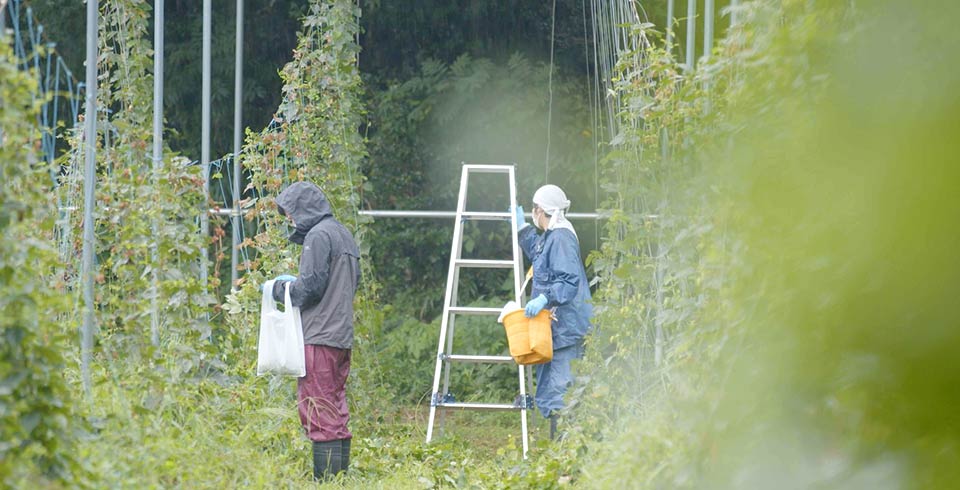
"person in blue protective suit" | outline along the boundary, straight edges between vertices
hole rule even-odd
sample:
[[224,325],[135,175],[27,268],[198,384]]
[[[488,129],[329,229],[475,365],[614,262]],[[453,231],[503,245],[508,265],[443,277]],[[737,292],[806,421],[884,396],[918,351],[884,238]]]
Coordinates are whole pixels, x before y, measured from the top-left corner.
[[525,316],[533,317],[545,308],[553,309],[554,319],[552,325],[553,358],[550,362],[536,366],[536,386],[535,403],[542,415],[550,420],[551,438],[556,438],[557,412],[564,407],[563,397],[573,381],[570,361],[582,357],[584,338],[591,328],[592,307],[589,284],[581,258],[579,242],[573,225],[566,219],[565,214],[570,205],[562,189],[554,185],[545,185],[536,191],[533,198],[533,222],[536,228],[525,222],[522,206],[516,206],[519,244],[533,267],[533,283],[530,300],[525,306]]

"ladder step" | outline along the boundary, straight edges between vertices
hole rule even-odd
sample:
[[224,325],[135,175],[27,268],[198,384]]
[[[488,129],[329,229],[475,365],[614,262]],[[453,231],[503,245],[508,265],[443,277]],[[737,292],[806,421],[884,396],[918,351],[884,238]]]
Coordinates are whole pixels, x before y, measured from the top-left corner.
[[500,308],[484,307],[451,307],[447,310],[451,313],[463,315],[494,315],[499,316],[502,310]]
[[454,264],[458,267],[481,268],[505,268],[507,269],[514,268],[514,261],[510,260],[491,260],[469,259],[457,259]]
[[484,410],[520,410],[521,407],[511,404],[472,403],[451,402],[453,403],[443,403],[435,405],[441,408],[481,409]]
[[514,359],[509,356],[477,355],[467,355],[449,354],[443,356],[444,360],[459,362],[482,363],[508,363],[512,364],[515,363]]
[[463,212],[461,215],[462,219],[479,220],[502,220],[511,218],[511,213],[503,212]]

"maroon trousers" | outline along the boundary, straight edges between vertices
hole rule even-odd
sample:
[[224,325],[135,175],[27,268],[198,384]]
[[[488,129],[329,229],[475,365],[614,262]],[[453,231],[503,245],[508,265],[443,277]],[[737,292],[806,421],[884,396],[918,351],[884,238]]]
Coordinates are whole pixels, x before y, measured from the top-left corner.
[[309,439],[315,442],[322,442],[353,438],[347,427],[349,416],[345,390],[345,385],[350,369],[351,350],[318,345],[305,345],[306,376],[298,379],[298,409],[301,422]]

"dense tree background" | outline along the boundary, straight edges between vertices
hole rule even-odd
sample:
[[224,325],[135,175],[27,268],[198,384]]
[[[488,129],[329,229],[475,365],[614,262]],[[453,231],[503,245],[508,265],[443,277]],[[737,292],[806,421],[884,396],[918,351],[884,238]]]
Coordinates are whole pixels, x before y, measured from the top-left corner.
[[[369,209],[454,209],[460,162],[488,163],[511,162],[519,165],[520,202],[528,202],[534,190],[546,180],[547,117],[551,114],[550,182],[565,188],[574,204],[573,211],[592,212],[597,200],[592,117],[589,86],[593,59],[589,3],[581,0],[557,0],[555,24],[551,23],[553,2],[410,0],[361,2],[360,64],[368,92],[368,122],[360,129],[369,140],[371,151],[365,170],[369,180],[364,199]],[[381,238],[372,244],[371,257],[385,286],[386,300],[424,321],[439,313],[451,230],[449,223],[435,220],[384,220],[374,225]],[[268,125],[281,101],[279,69],[290,59],[306,4],[305,0],[277,0],[245,3],[245,21],[243,125],[256,131]],[[166,1],[165,16],[165,115],[170,147],[193,160],[199,159],[202,31],[202,1]],[[235,18],[235,1],[214,0],[212,35],[212,159],[232,152]],[[31,0],[29,4],[76,73],[82,73],[84,44],[66,39],[84,39],[84,5],[47,0]],[[585,252],[597,247],[597,235],[593,222],[578,223]],[[553,104],[548,93],[551,29],[554,35]],[[490,277],[481,289],[499,288],[503,278]],[[220,270],[221,277],[229,277],[229,270]],[[217,185],[211,188],[217,200]]]
[[[449,64],[463,54],[503,61],[519,51],[533,61],[549,59],[552,3],[548,2],[477,0],[465,2],[399,0],[395,1],[362,1],[361,70],[380,88],[390,80],[403,80],[418,74],[422,61],[435,59]],[[277,72],[290,57],[306,4],[305,0],[270,0],[245,3],[244,86],[244,125],[257,129],[266,125],[280,102],[280,79]],[[202,24],[202,1],[168,0],[165,4],[165,112],[168,126],[174,129],[172,147],[188,155],[199,155]],[[234,0],[213,0],[212,98],[213,124],[212,152],[216,155],[232,151],[235,4]],[[47,36],[58,43],[58,49],[76,73],[83,73],[85,4],[52,0],[29,0],[24,3],[33,8],[35,15],[46,27]],[[578,0],[557,0],[555,47],[557,65],[584,73],[583,4]]]

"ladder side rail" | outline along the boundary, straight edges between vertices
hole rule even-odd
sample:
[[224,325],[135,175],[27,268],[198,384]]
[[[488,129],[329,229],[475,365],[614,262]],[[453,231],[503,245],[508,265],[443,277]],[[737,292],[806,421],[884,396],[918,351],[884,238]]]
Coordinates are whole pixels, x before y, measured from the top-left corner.
[[[521,304],[523,268],[523,258],[519,245],[517,217],[515,211],[517,204],[517,191],[515,171],[515,166],[511,166],[508,174],[509,179],[511,210],[511,234],[514,264],[515,297],[518,304]],[[525,366],[518,364],[518,375],[520,398],[520,404],[523,458],[527,459],[528,449],[527,407]]]
[[[452,363],[447,360],[445,356],[453,353],[453,344],[456,327],[456,316],[450,309],[459,306],[459,289],[461,268],[458,263],[463,258],[463,241],[465,221],[464,216],[466,209],[471,169],[469,165],[463,165],[462,169],[463,179],[461,186],[461,193],[458,197],[458,204],[455,219],[460,226],[459,231],[455,228],[453,250],[455,250],[455,259],[452,263],[454,268],[453,282],[451,288],[452,293],[449,300],[445,302],[443,313],[448,322],[445,349],[441,358],[442,366],[442,386],[438,399],[441,404],[445,404],[449,393],[451,372],[453,368]],[[441,409],[438,415],[437,426],[440,434],[442,435],[446,416],[446,409]]]
[[[459,254],[457,237],[462,233],[462,221],[457,219],[454,226],[454,241],[452,239],[450,261],[444,303],[444,312],[441,322],[441,329],[438,344],[434,378],[431,393],[431,405],[426,439],[427,443],[431,442],[437,407],[437,399],[443,364],[442,356],[444,347],[449,314],[448,309],[451,301],[453,281],[455,279],[456,263]],[[466,189],[468,174],[467,168],[462,168],[460,190],[458,201],[458,211],[462,210],[466,199]]]
[[521,289],[524,275],[523,272],[523,257],[522,252],[519,246],[518,229],[519,224],[516,217],[517,195],[514,167],[512,167],[509,176],[511,210],[510,214],[511,228],[512,247],[514,266],[515,300],[520,306],[523,292]]
[[[450,311],[450,307],[458,304],[459,298],[460,269],[458,267],[454,273],[454,280],[452,288],[451,304],[445,305],[444,310],[444,314],[448,319],[448,325],[445,349],[443,353],[444,357],[440,359],[443,365],[442,372],[443,379],[442,386],[439,397],[440,402],[446,400],[450,387],[450,377],[452,369],[452,363],[446,360],[445,356],[453,353],[453,342],[455,333],[456,321],[456,315]],[[442,435],[446,414],[446,410],[441,410],[439,414],[438,427]],[[462,254],[462,232],[458,239],[458,256]]]

